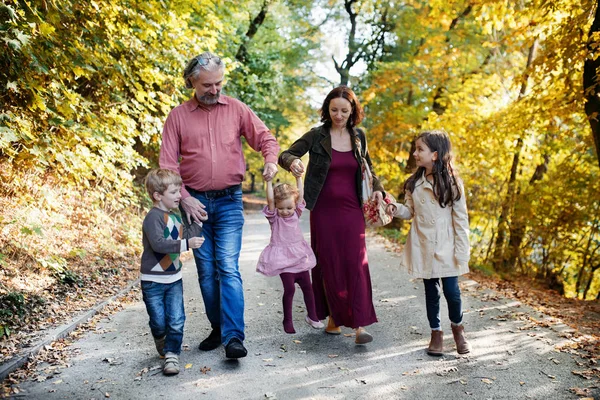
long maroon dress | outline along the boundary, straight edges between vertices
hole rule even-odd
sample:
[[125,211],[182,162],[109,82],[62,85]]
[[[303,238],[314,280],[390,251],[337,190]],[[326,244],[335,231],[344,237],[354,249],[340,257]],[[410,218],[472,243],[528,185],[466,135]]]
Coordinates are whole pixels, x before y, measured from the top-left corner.
[[323,320],[330,313],[336,325],[355,328],[369,325],[377,321],[372,299],[372,292],[365,240],[365,222],[356,190],[355,175],[359,166],[352,151],[340,152],[332,149],[332,159],[325,182],[310,216],[311,234],[311,245],[317,259],[317,265],[312,271],[313,287],[318,317]]

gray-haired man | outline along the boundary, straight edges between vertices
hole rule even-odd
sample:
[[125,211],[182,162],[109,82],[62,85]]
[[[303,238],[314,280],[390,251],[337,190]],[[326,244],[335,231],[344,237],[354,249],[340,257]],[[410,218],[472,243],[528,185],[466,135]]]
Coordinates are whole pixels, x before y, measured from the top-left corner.
[[181,207],[189,219],[203,221],[205,241],[201,248],[194,250],[199,282],[207,315],[213,331],[198,347],[202,350],[212,350],[224,343],[227,358],[240,358],[246,356],[247,351],[243,345],[244,335],[244,303],[242,283],[238,265],[244,220],[241,187],[245,171],[245,162],[242,150],[241,136],[245,137],[251,148],[262,153],[265,163],[263,174],[265,180],[270,181],[277,173],[278,144],[265,125],[248,106],[236,99],[221,94],[224,75],[224,62],[213,53],[206,52],[194,58],[187,64],[183,76],[187,87],[195,90],[195,97],[172,109],[165,123],[159,160],[160,167],[178,172],[183,180]]

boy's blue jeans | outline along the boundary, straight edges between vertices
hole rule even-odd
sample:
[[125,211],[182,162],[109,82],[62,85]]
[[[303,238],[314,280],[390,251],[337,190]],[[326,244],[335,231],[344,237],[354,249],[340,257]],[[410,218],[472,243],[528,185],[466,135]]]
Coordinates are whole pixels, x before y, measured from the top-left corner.
[[244,219],[241,188],[233,193],[220,197],[208,197],[200,193],[192,193],[206,208],[209,219],[203,222],[203,234],[205,241],[200,248],[194,250],[194,254],[198,273],[198,277],[207,316],[213,329],[221,331],[221,339],[223,344],[227,345],[231,339],[236,338],[243,342],[245,337],[244,332],[244,296],[241,277],[238,262],[241,248]]
[[[423,279],[425,290],[427,315],[431,329],[438,329],[441,327],[440,320],[440,299],[441,295],[440,284],[440,278],[435,278],[431,279]],[[458,277],[447,277],[441,279],[444,295],[448,304],[449,316],[450,321],[456,324],[461,324],[463,315],[460,289],[458,283]]]
[[149,281],[141,281],[141,285],[144,302],[150,319],[149,323],[152,334],[154,338],[161,338],[166,335],[164,350],[165,354],[168,352],[180,354],[182,345],[185,317],[182,279],[169,284],[158,283]]

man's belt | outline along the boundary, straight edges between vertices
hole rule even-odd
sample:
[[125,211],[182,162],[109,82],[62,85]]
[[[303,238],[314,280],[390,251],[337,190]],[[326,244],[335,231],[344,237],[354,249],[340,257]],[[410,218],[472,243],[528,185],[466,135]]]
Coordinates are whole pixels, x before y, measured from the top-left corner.
[[210,199],[214,199],[219,198],[236,193],[237,191],[241,190],[242,185],[241,183],[224,189],[217,190],[203,191],[199,191],[189,187],[185,186],[186,190],[193,196],[197,196],[199,195]]

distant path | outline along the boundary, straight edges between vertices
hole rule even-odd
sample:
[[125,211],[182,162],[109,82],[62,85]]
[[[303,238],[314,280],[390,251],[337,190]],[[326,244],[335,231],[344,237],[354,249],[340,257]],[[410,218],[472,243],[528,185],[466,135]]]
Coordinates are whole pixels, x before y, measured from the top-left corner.
[[[54,376],[40,365],[40,375],[51,377],[43,382],[26,382],[20,385],[22,392],[18,398],[48,399],[408,399],[576,399],[568,388],[588,386],[590,382],[572,374],[571,370],[586,369],[576,364],[577,358],[554,350],[554,346],[562,340],[556,332],[566,327],[540,328],[512,318],[515,313],[530,313],[538,320],[546,317],[511,300],[496,297],[492,292],[479,290],[473,281],[463,281],[466,332],[474,350],[469,357],[457,357],[443,301],[446,357],[440,358],[428,357],[424,352],[429,336],[424,303],[424,292],[420,281],[412,282],[399,268],[399,254],[387,252],[381,239],[370,235],[367,244],[374,289],[374,300],[379,322],[369,328],[376,341],[365,347],[356,346],[352,336],[330,336],[306,326],[300,289],[296,293],[295,324],[297,335],[286,335],[281,328],[281,280],[262,276],[254,272],[259,253],[269,241],[269,225],[260,212],[250,212],[246,217],[242,255],[240,261],[245,290],[248,357],[239,361],[225,361],[223,347],[208,353],[197,351],[197,345],[210,331],[204,313],[193,260],[187,261],[184,266],[185,293],[187,318],[181,363],[182,371],[177,377],[162,376],[147,324],[147,317],[143,303],[139,301],[97,325],[96,331],[86,333],[73,345],[79,349],[69,363],[73,365]],[[304,231],[308,237],[308,213],[303,217]],[[351,329],[344,329],[343,334],[352,334]]]

